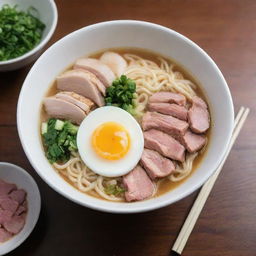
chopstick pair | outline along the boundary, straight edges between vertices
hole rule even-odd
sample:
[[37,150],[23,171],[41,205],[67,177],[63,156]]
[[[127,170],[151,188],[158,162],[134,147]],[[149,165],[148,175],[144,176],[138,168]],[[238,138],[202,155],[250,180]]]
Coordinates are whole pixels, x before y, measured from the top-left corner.
[[193,229],[200,214],[212,189],[225,162],[230,152],[232,147],[238,136],[250,111],[249,108],[241,107],[235,119],[233,131],[230,143],[226,153],[224,157],[219,166],[215,172],[207,181],[203,186],[200,191],[190,211],[174,244],[172,250],[179,254],[181,254]]

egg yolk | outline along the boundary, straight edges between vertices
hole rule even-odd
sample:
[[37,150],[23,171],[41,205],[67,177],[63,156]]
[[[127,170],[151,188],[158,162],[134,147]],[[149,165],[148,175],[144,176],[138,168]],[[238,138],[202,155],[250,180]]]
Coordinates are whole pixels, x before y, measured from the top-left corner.
[[93,133],[92,138],[92,144],[93,148],[98,155],[105,159],[112,160],[116,160],[120,159],[125,156],[128,152],[130,148],[130,138],[129,134],[125,128],[121,125],[117,123],[113,122],[102,123],[99,127],[97,127]]

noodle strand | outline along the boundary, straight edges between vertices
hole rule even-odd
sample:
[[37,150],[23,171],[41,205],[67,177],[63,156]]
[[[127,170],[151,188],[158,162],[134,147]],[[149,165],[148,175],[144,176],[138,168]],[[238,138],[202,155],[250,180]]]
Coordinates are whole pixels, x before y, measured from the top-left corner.
[[[128,66],[124,74],[136,82],[136,97],[135,101],[136,105],[136,111],[139,121],[140,119],[146,111],[146,107],[150,96],[156,92],[161,91],[169,91],[183,94],[189,100],[195,95],[196,85],[191,81],[185,79],[181,73],[175,70],[175,66],[161,57],[158,58],[159,63],[142,58],[134,54],[125,54],[122,56],[126,59]],[[76,187],[83,192],[89,192],[95,195],[95,193],[106,200],[118,202],[124,201],[124,195],[116,196],[107,194],[105,190],[106,186],[121,183],[121,177],[112,179],[98,175],[91,171],[83,162],[78,153],[73,152],[69,161],[63,165],[55,163],[53,165],[59,173],[63,175]],[[173,182],[177,182],[188,176],[192,170],[194,160],[199,153],[195,153],[193,154],[187,154],[185,162],[177,166],[175,171],[166,178]],[[154,182],[155,187],[153,196],[155,195],[160,185],[161,181]]]

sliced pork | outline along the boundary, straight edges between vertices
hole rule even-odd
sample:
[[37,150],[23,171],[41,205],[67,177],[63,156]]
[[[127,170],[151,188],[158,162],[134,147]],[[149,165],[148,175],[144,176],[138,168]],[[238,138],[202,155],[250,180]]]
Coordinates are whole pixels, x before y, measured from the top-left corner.
[[25,224],[27,208],[26,193],[23,189],[17,189],[17,185],[7,183],[0,179],[0,190],[6,192],[0,196],[0,243],[6,241],[11,238],[15,234],[21,231]]
[[13,215],[15,213],[19,205],[20,204],[16,201],[12,199],[9,196],[5,196],[5,197],[0,198],[0,205],[1,209],[10,211]]
[[209,128],[210,124],[209,112],[208,111],[207,104],[200,98],[196,96],[195,95],[192,99],[192,107],[189,109],[188,114],[188,118],[190,127],[193,132],[198,133],[204,133]]
[[81,123],[86,116],[85,112],[75,105],[67,101],[53,97],[48,97],[43,100],[46,113],[51,117],[69,120],[74,123],[79,124]]
[[85,74],[89,77],[88,78],[93,84],[97,86],[98,90],[105,96],[106,92],[106,88],[104,84],[100,81],[102,80],[99,80],[97,76],[91,72],[83,69],[82,71],[86,73]]
[[148,106],[148,110],[151,111],[155,111],[163,114],[170,115],[179,119],[186,121],[188,112],[186,108],[177,104],[161,103],[149,103]]
[[8,240],[12,237],[12,234],[11,233],[7,231],[3,228],[0,227],[0,243],[2,243]]
[[110,67],[113,72],[114,72],[116,76],[120,77],[124,72],[127,66],[127,63],[125,59],[120,55],[116,53],[112,52],[104,52],[100,58],[100,61]]
[[13,234],[15,234],[19,233],[24,226],[25,222],[25,219],[23,215],[17,216],[18,215],[14,215],[8,222],[4,222],[3,225],[3,226],[6,230],[7,231]]
[[90,79],[90,78],[87,73],[82,70],[69,70],[57,77],[57,88],[60,90],[65,91],[69,91],[74,92],[83,96],[90,99],[91,100],[99,106],[103,106],[104,104],[104,99],[100,92],[98,88]]
[[16,186],[15,184],[6,183],[5,181],[1,180],[0,181],[0,196],[9,194],[12,191],[18,188]]
[[20,215],[25,212],[26,212],[27,208],[25,206],[21,205],[20,205],[17,210],[16,209],[15,215]]
[[195,134],[189,130],[185,133],[184,137],[183,135],[180,141],[190,153],[193,153],[199,151],[205,145],[206,141],[206,137],[203,135]]
[[101,93],[104,97],[106,93],[106,87],[104,85],[93,73],[86,70],[80,69],[82,70],[76,69],[79,71],[83,72],[84,77],[86,78],[88,83],[91,84],[92,84],[97,87],[97,88]]
[[144,149],[141,159],[141,163],[143,167],[144,167],[151,179],[166,177],[167,176],[175,170],[175,167],[173,163],[170,159],[164,157],[154,150]]
[[81,58],[76,61],[74,65],[74,69],[83,69],[91,72],[95,75],[97,76],[97,77],[105,86],[106,87],[110,86],[115,78],[115,76],[112,70],[105,64],[100,61],[100,60],[92,58]]
[[22,204],[24,201],[26,197],[26,193],[25,190],[21,189],[16,189],[18,190],[15,190],[9,194],[9,197],[14,200],[20,204]]
[[91,100],[84,97],[78,94],[73,92],[69,92],[63,91],[64,92],[60,92],[55,95],[56,98],[62,99],[71,103],[75,105],[80,108],[87,114],[90,112],[91,108],[95,107],[94,106],[94,104]]
[[154,94],[149,98],[149,103],[175,103],[182,106],[185,106],[186,102],[186,99],[184,95],[177,93],[161,91]]
[[8,210],[3,210],[1,207],[0,210],[0,226],[4,224],[4,223],[9,221],[13,215],[13,212],[12,212]]
[[144,144],[145,148],[157,151],[157,152],[166,157],[183,162],[185,159],[185,150],[184,146],[179,143],[179,142],[169,135],[161,131],[153,129],[144,132]]
[[188,123],[171,116],[165,115],[159,113],[153,112],[147,112],[147,113],[143,115],[142,122],[142,126],[143,130],[156,129],[160,130],[167,133],[171,135],[176,135],[181,136],[179,135],[184,135],[188,127]]
[[123,177],[123,183],[127,191],[125,193],[125,197],[127,201],[138,201],[143,200],[153,195],[154,189],[154,185],[144,170],[141,166],[137,165],[133,170]]

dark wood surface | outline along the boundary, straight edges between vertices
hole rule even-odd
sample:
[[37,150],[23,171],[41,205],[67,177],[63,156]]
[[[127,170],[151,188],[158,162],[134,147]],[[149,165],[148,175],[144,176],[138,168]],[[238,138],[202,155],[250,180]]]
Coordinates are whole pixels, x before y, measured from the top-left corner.
[[[156,1],[150,0],[89,0],[85,1],[71,0],[58,0],[59,22],[55,33],[49,45],[72,31],[87,25],[102,21],[117,19],[136,19],[154,22],[171,28],[185,35],[194,41],[207,51],[221,69],[229,85],[233,98],[236,112],[241,105],[250,106],[251,112],[249,118],[238,139],[191,235],[183,254],[189,256],[221,255],[238,256],[251,256],[256,255],[256,143],[255,129],[256,117],[256,1],[242,0],[230,1],[216,0],[160,0]],[[98,212],[77,205],[59,195],[40,179],[29,163],[23,151],[18,137],[16,125],[16,104],[23,81],[31,66],[20,70],[0,74],[0,161],[7,161],[19,165],[27,170],[36,180],[40,188],[42,199],[42,209],[39,221],[34,231],[24,244],[9,255],[20,255],[53,256],[57,255],[134,256],[146,255],[151,256],[167,256],[198,192],[168,207],[147,213],[130,215],[117,215]]]

